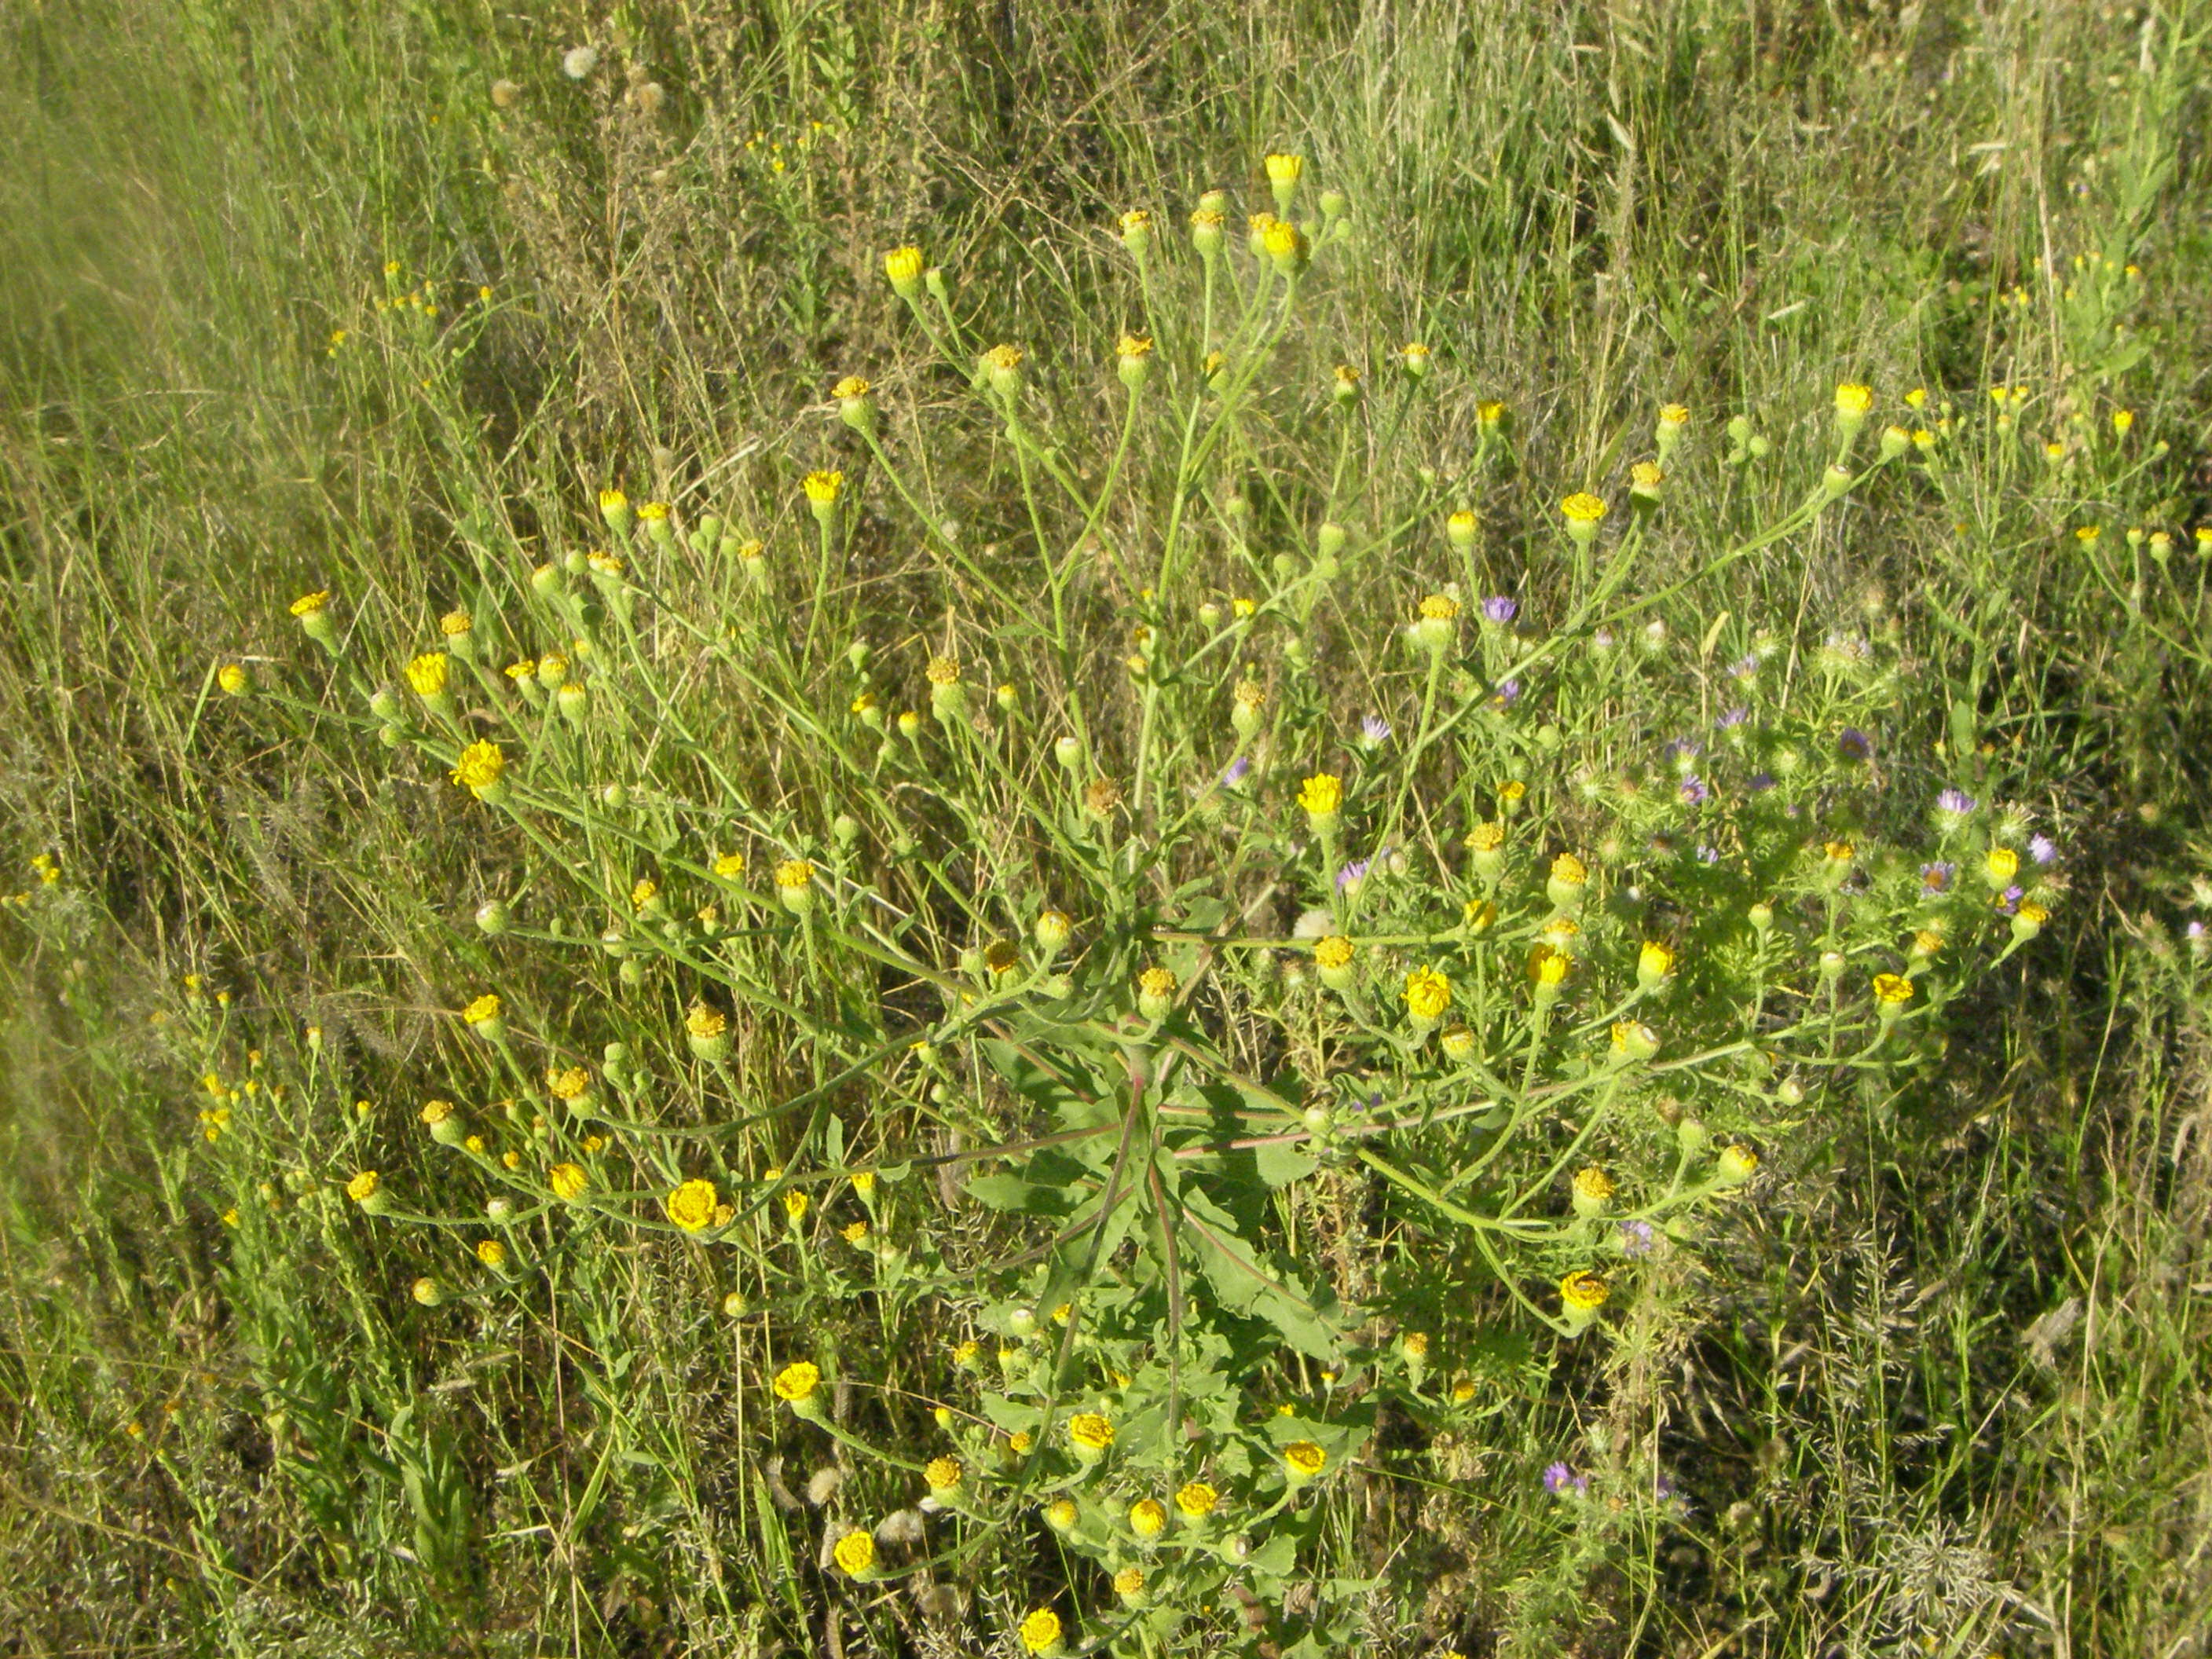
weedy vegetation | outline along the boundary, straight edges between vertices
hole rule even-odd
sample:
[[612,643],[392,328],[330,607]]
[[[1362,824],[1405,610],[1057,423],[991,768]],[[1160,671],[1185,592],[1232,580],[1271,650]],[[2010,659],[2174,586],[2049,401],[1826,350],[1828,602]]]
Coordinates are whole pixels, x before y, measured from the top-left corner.
[[2201,1655],[2212,1622],[2212,1133],[2207,1069],[2212,420],[2207,29],[2202,4],[1324,6],[380,8],[104,0],[0,21],[10,105],[0,460],[0,811],[17,878],[0,904],[0,1624],[9,1652],[641,1654]]

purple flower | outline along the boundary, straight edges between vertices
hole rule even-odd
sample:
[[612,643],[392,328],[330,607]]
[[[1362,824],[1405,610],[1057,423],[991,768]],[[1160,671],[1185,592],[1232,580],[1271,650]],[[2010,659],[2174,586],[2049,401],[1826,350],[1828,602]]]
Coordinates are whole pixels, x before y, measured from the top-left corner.
[[1838,744],[1839,752],[1847,758],[1863,761],[1870,760],[1872,753],[1871,738],[1863,731],[1855,727],[1845,727],[1839,735]]
[[2054,841],[2046,836],[2037,834],[2031,837],[2028,843],[2029,854],[2033,862],[2039,866],[2049,865],[2058,857],[2058,848]]
[[1740,681],[1748,681],[1755,677],[1760,665],[1759,659],[1756,653],[1747,653],[1731,665],[1728,672],[1732,678]]
[[1639,1219],[1622,1221],[1620,1224],[1620,1245],[1624,1254],[1632,1257],[1649,1255],[1654,1247],[1655,1232],[1648,1222]]
[[1717,865],[1721,856],[1717,848],[1710,845],[1700,845],[1696,850],[1696,856],[1699,862],[1708,866]]
[[1710,789],[1694,773],[1684,775],[1680,786],[1680,794],[1686,805],[1698,805],[1704,804],[1710,797]]
[[1544,1470],[1542,1480],[1547,1491],[1554,1496],[1572,1495],[1578,1497],[1586,1494],[1589,1485],[1588,1477],[1577,1473],[1564,1461],[1553,1462]]
[[1484,619],[1492,623],[1501,625],[1510,623],[1517,615],[1517,602],[1512,599],[1505,596],[1493,596],[1484,600],[1481,608]]
[[1921,869],[1921,877],[1924,891],[1930,893],[1942,893],[1949,890],[1955,873],[1955,865],[1947,860],[1923,864]]
[[[1335,889],[1340,896],[1349,889],[1356,891],[1370,872],[1374,860],[1368,859],[1361,859],[1346,863],[1336,874],[1334,879]],[[1382,856],[1387,856],[1387,850]]]
[[1763,793],[1775,787],[1777,781],[1770,772],[1761,770],[1753,775],[1749,781],[1748,787],[1752,793]]
[[1517,678],[1509,678],[1498,684],[1495,690],[1495,703],[1501,708],[1510,708],[1517,702],[1522,694],[1522,688]]
[[1249,773],[1251,763],[1248,756],[1239,755],[1232,762],[1224,773],[1221,781],[1224,786],[1233,787],[1240,784]]
[[2024,895],[2024,890],[2020,885],[2008,885],[1999,896],[1996,902],[1996,908],[2000,913],[2009,916],[2016,913]]
[[1615,636],[1610,629],[1601,627],[1594,632],[1593,643],[1601,650],[1608,650],[1615,644]]
[[1717,729],[1724,731],[1730,730],[1741,726],[1747,720],[1749,712],[1747,707],[1739,705],[1729,708],[1718,716],[1716,721]]
[[1975,811],[1978,804],[1972,797],[1954,787],[1947,787],[1939,793],[1936,802],[1936,810],[1939,814],[1954,818],[1964,817]]
[[1361,726],[1362,740],[1370,746],[1375,746],[1389,740],[1392,735],[1392,727],[1387,720],[1377,715],[1370,714],[1363,717]]
[[1662,755],[1669,763],[1677,763],[1694,757],[1701,752],[1702,745],[1694,738],[1684,735],[1670,740],[1662,747]]

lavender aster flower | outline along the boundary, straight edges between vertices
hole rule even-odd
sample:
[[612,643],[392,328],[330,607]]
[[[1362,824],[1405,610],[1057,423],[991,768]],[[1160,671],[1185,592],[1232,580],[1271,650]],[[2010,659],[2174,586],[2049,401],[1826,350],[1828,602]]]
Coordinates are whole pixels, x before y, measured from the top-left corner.
[[1947,787],[1939,793],[1936,805],[1936,810],[1940,818],[1953,821],[1963,818],[1974,811],[1978,804],[1973,798],[1956,787]]
[[1481,608],[1482,616],[1486,622],[1500,625],[1510,623],[1517,615],[1517,602],[1510,597],[1494,596],[1484,600]]
[[1497,684],[1494,701],[1499,708],[1511,708],[1521,696],[1522,689],[1518,678],[1510,678]]
[[1752,793],[1764,793],[1775,787],[1778,781],[1771,773],[1761,769],[1749,781],[1748,787]]
[[2058,849],[2055,842],[2047,836],[2038,834],[2031,837],[2028,843],[2028,852],[2033,861],[2039,866],[2048,866],[2058,857]]
[[1725,710],[1716,720],[1716,728],[1723,731],[1731,730],[1742,725],[1747,720],[1749,712],[1747,707],[1739,705]]
[[1871,738],[1863,731],[1855,727],[1845,727],[1839,735],[1838,742],[1839,752],[1847,758],[1863,761],[1871,759],[1872,751]]
[[1680,797],[1685,803],[1692,805],[1703,805],[1710,797],[1710,790],[1701,779],[1693,773],[1684,775],[1680,787]]
[[1747,654],[1732,664],[1728,672],[1732,678],[1739,681],[1747,681],[1754,678],[1760,666],[1760,659],[1755,653]]
[[1654,1247],[1655,1236],[1653,1229],[1648,1222],[1639,1219],[1622,1221],[1620,1224],[1620,1245],[1624,1254],[1635,1258],[1648,1255]]
[[1949,891],[1955,872],[1955,865],[1947,860],[1922,865],[1921,871],[1923,890],[1932,894]]
[[1224,772],[1221,781],[1224,786],[1232,787],[1241,784],[1249,771],[1251,763],[1249,757],[1238,755]]
[[1377,746],[1391,738],[1393,732],[1390,723],[1378,715],[1370,714],[1363,717],[1361,724],[1361,736],[1363,743],[1370,747]]
[[1553,1462],[1545,1469],[1542,1479],[1547,1491],[1556,1496],[1571,1494],[1580,1497],[1587,1492],[1589,1483],[1588,1477],[1577,1473],[1564,1461]]
[[1681,736],[1670,740],[1662,747],[1662,755],[1670,763],[1680,763],[1692,758],[1701,753],[1702,746],[1694,738]]
[[2024,896],[2024,890],[2017,884],[2007,886],[1996,902],[1996,908],[2000,913],[2009,916],[2016,913]]
[[1349,862],[1340,869],[1334,878],[1335,889],[1340,896],[1348,890],[1356,894],[1372,868],[1372,860],[1361,859]]

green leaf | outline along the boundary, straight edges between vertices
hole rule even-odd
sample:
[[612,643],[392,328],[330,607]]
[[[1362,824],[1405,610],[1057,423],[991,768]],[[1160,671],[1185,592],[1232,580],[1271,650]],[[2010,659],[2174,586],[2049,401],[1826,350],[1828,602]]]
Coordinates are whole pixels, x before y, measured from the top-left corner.
[[1260,1180],[1271,1188],[1279,1188],[1307,1177],[1320,1167],[1319,1160],[1307,1153],[1299,1144],[1292,1141],[1269,1141],[1252,1149],[1255,1165]]

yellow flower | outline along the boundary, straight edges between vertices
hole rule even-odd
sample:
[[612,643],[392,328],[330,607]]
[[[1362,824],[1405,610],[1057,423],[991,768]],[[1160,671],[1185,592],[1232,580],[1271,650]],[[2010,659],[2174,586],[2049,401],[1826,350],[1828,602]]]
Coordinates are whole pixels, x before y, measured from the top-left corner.
[[710,1179],[696,1178],[684,1182],[668,1194],[663,1203],[670,1220],[687,1232],[697,1232],[712,1225],[720,1199],[716,1186]]
[[810,860],[800,859],[781,861],[775,871],[775,880],[780,890],[804,890],[813,881],[814,867]]
[[375,1195],[380,1187],[380,1178],[377,1170],[363,1170],[353,1176],[348,1182],[345,1189],[349,1198],[357,1203],[365,1203]]
[[810,1198],[806,1192],[793,1189],[782,1193],[782,1202],[787,1217],[793,1224],[802,1220],[810,1206]]
[[1436,1023],[1451,1005],[1452,993],[1449,979],[1436,968],[1425,966],[1415,969],[1407,974],[1403,995],[1409,1014],[1416,1022],[1425,1024]]
[[489,740],[479,740],[466,746],[460,752],[451,775],[453,783],[468,787],[479,799],[499,785],[505,765],[504,754],[497,744]]
[[1985,866],[1989,878],[1993,884],[2002,886],[2013,879],[2019,869],[2019,855],[2015,850],[2008,847],[1999,846],[1991,848],[1986,856]]
[[417,656],[408,664],[404,672],[410,686],[418,696],[427,700],[434,698],[446,692],[449,674],[449,659],[444,652],[432,652]]
[[995,375],[1008,374],[1018,369],[1024,359],[1024,354],[1021,349],[1008,343],[1000,343],[983,352],[981,361],[986,370]]
[[1293,1482],[1310,1480],[1322,1472],[1327,1463],[1327,1455],[1323,1448],[1312,1442],[1301,1440],[1291,1443],[1283,1449],[1283,1461]]
[[1018,1630],[1019,1638],[1028,1652],[1041,1658],[1059,1650],[1062,1638],[1062,1622],[1052,1610],[1040,1607],[1030,1611],[1023,1620]]
[[573,1202],[582,1196],[589,1184],[588,1176],[581,1167],[573,1163],[563,1162],[552,1166],[548,1176],[549,1184],[556,1197],[565,1202]]
[[957,684],[960,677],[960,665],[957,658],[951,655],[942,655],[931,658],[926,668],[926,678],[933,685],[949,685]]
[[439,625],[441,635],[450,639],[468,635],[472,629],[472,617],[466,609],[459,608],[441,616]]
[[1330,935],[1318,941],[1315,947],[1315,959],[1318,966],[1325,969],[1336,969],[1346,967],[1352,959],[1355,948],[1350,939],[1339,935]]
[[1587,883],[1587,866],[1575,855],[1570,853],[1562,853],[1554,859],[1550,867],[1550,879],[1567,885],[1578,886]]
[[1616,1191],[1616,1185],[1604,1170],[1591,1164],[1577,1171],[1571,1180],[1572,1194],[1579,1206],[1584,1204],[1601,1207],[1611,1200]]
[[1493,430],[1502,424],[1507,411],[1505,403],[1497,400],[1482,400],[1476,404],[1476,416],[1480,427]]
[[230,696],[241,696],[248,688],[250,682],[248,673],[242,665],[234,663],[223,665],[217,672],[216,682],[222,690]]
[[1571,525],[1595,526],[1605,517],[1607,510],[1606,501],[1589,492],[1577,492],[1565,498],[1560,504],[1560,509]]
[[948,1455],[941,1455],[929,1462],[924,1471],[926,1483],[933,1492],[957,1490],[964,1478],[964,1468],[957,1458]]
[[1295,275],[1303,270],[1309,258],[1309,250],[1306,238],[1295,224],[1278,220],[1267,225],[1262,234],[1262,248],[1279,270],[1287,274]]
[[871,383],[864,378],[855,375],[848,375],[840,380],[832,388],[832,397],[841,402],[866,398],[872,390]]
[[859,1580],[872,1572],[876,1562],[876,1551],[872,1535],[866,1528],[856,1528],[844,1534],[833,1547],[832,1555],[836,1565],[849,1577]]
[[504,1266],[507,1256],[507,1246],[496,1238],[487,1238],[478,1242],[476,1247],[476,1255],[483,1266],[496,1270]]
[[812,471],[803,479],[803,489],[808,501],[818,509],[835,505],[841,495],[843,485],[843,476],[841,471]]
[[1757,1152],[1747,1146],[1736,1142],[1723,1149],[1718,1157],[1717,1171],[1720,1185],[1736,1186],[1748,1180],[1758,1166],[1759,1160]]
[[1155,966],[1143,970],[1138,977],[1139,996],[1164,1000],[1173,996],[1178,987],[1177,977],[1172,971],[1163,967]]
[[1679,428],[1687,424],[1691,413],[1686,406],[1678,404],[1668,404],[1659,409],[1657,419],[1661,426]]
[[1427,370],[1431,356],[1431,349],[1424,343],[1410,342],[1401,348],[1399,355],[1407,370],[1417,379]]
[[1420,602],[1419,609],[1420,618],[1430,621],[1449,622],[1456,619],[1462,611],[1459,602],[1445,594],[1435,593],[1425,597]]
[[1303,155],[1286,153],[1274,153],[1265,156],[1264,167],[1271,185],[1295,184],[1302,178],[1304,161]]
[[1334,819],[1340,810],[1343,794],[1341,779],[1334,775],[1318,773],[1305,779],[1300,787],[1299,804],[1310,817],[1317,822]]
[[1646,989],[1652,989],[1663,983],[1674,970],[1675,959],[1674,951],[1662,942],[1646,940],[1639,949],[1638,969],[1638,984]]
[[1217,1489],[1204,1481],[1194,1480],[1185,1484],[1176,1492],[1174,1500],[1178,1511],[1193,1521],[1202,1519],[1212,1514],[1218,1504],[1219,1496]]
[[905,246],[885,253],[884,262],[886,274],[895,290],[903,297],[909,297],[920,281],[924,270],[924,256],[919,246]]
[[1850,420],[1863,419],[1870,410],[1873,395],[1870,388],[1863,384],[1844,383],[1838,386],[1834,396],[1834,406],[1838,416]]
[[1875,975],[1873,983],[1873,990],[1878,1002],[1887,1007],[1899,1008],[1912,1000],[1917,989],[1910,979],[1898,975],[1886,973]]
[[689,1036],[701,1042],[708,1042],[725,1034],[728,1024],[726,1017],[709,1005],[700,1003],[693,1006],[686,1016],[685,1024]]
[[854,1173],[850,1178],[852,1188],[855,1194],[865,1200],[872,1197],[878,1178],[872,1170],[862,1170]]
[[1137,1501],[1129,1510],[1127,1518],[1131,1528],[1139,1539],[1147,1540],[1156,1538],[1164,1531],[1167,1522],[1167,1511],[1158,1501],[1148,1498]]
[[1568,1273],[1559,1284],[1564,1305],[1570,1310],[1580,1313],[1594,1312],[1607,1302],[1610,1289],[1602,1276],[1588,1270],[1579,1270]]
[[1081,1413],[1075,1415],[1069,1420],[1068,1431],[1069,1438],[1080,1452],[1094,1455],[1102,1453],[1111,1446],[1115,1438],[1115,1431],[1109,1419],[1098,1413]]
[[856,1220],[841,1230],[841,1236],[848,1244],[857,1247],[864,1243],[869,1234],[869,1224],[864,1220]]
[[1527,970],[1529,979],[1541,990],[1554,991],[1562,984],[1571,964],[1571,957],[1548,943],[1540,942],[1532,948],[1527,961]]
[[487,993],[473,1000],[462,1012],[462,1018],[471,1027],[481,1028],[499,1021],[502,1005],[500,998],[495,994]]
[[785,1367],[773,1381],[772,1390],[777,1398],[795,1406],[811,1399],[819,1387],[822,1379],[818,1368],[810,1362],[799,1361]]
[[1133,1601],[1143,1595],[1146,1579],[1141,1570],[1133,1565],[1123,1568],[1115,1573],[1112,1581],[1116,1595],[1124,1601]]
[[1839,866],[1850,864],[1855,860],[1856,846],[1849,841],[1831,841],[1824,844],[1824,854],[1829,863]]
[[1117,356],[1125,362],[1146,357],[1152,352],[1155,345],[1152,337],[1125,334],[1120,337],[1117,345]]
[[321,613],[326,606],[330,597],[329,590],[318,590],[301,596],[290,604],[289,613],[295,617],[304,618]]

